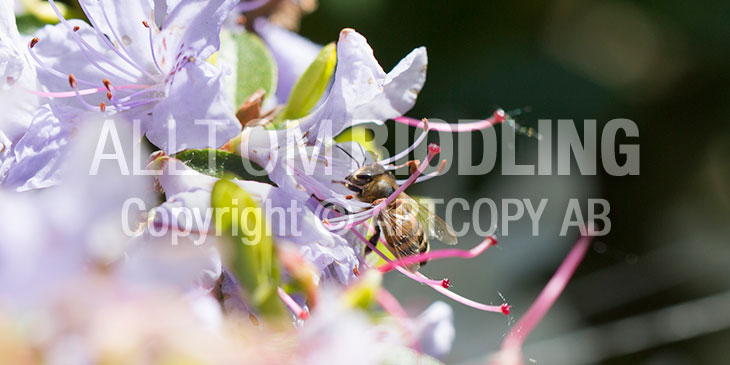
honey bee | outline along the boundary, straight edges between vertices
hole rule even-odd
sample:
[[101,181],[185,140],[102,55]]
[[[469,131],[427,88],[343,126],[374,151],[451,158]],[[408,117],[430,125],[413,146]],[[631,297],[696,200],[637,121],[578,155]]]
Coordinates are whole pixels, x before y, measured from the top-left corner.
[[[428,252],[430,248],[429,238],[434,238],[448,245],[456,245],[458,240],[452,228],[427,208],[406,194],[402,192],[397,198],[374,217],[375,232],[369,240],[374,247],[377,243],[381,234],[384,236],[388,249],[397,259]],[[361,166],[345,178],[344,186],[353,192],[358,200],[375,205],[395,192],[399,188],[393,175],[378,163]],[[424,263],[409,265],[407,269],[415,273]],[[370,249],[366,246],[365,253],[369,253]]]

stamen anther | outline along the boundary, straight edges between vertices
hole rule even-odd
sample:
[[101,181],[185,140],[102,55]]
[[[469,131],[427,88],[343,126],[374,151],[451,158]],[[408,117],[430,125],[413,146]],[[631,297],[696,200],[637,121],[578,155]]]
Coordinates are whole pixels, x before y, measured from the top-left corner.
[[444,278],[442,281],[441,285],[446,289],[448,289],[450,286],[450,280],[448,278]]
[[77,88],[77,82],[75,77],[73,74],[69,74],[68,78],[69,82],[71,88]]
[[80,28],[80,26],[74,26],[73,28],[73,32],[77,32]]
[[111,100],[113,95],[112,94],[109,90],[106,94],[107,99],[110,100]]
[[39,38],[35,37],[30,41],[29,47],[30,45],[30,48],[32,48],[39,42]]
[[149,28],[149,23],[145,20],[143,20],[142,23],[146,28]]
[[496,110],[495,111],[493,115],[495,122],[496,123],[500,123],[505,121],[507,116],[506,112],[502,109],[500,108]]
[[256,316],[255,315],[250,313],[249,315],[249,319],[254,326],[259,326],[259,322]]
[[107,90],[111,91],[111,83],[108,79],[104,78],[102,81]]
[[500,307],[501,310],[504,315],[509,315],[511,311],[511,308],[509,304],[505,303],[503,303]]
[[101,112],[105,112],[106,108],[106,104],[103,102],[101,102],[99,106],[99,108]]
[[445,159],[443,159],[440,164],[437,170],[437,173],[441,173],[445,168],[447,164],[447,160]]
[[428,151],[434,154],[440,153],[441,149],[439,145],[434,143],[432,143],[428,145]]

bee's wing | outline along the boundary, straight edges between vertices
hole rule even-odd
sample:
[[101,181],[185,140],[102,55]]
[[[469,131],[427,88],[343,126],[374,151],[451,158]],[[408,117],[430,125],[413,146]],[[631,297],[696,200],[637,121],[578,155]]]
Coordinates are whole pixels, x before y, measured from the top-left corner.
[[455,245],[458,243],[458,239],[452,228],[438,216],[427,208],[410,197],[403,193],[400,197],[403,201],[404,204],[409,204],[413,205],[410,209],[416,210],[419,221],[423,227],[424,231],[428,233],[429,237],[448,245]]
[[[386,237],[394,238],[399,240],[399,244],[408,247],[416,246],[420,244],[417,238],[412,231],[407,228],[407,217],[396,214],[393,210],[385,209],[379,213],[377,221],[380,228],[382,237],[386,247],[393,255],[397,261],[401,260],[403,256],[399,250],[393,247],[393,243],[389,242]],[[410,271],[415,273],[421,266],[418,262],[405,267]]]

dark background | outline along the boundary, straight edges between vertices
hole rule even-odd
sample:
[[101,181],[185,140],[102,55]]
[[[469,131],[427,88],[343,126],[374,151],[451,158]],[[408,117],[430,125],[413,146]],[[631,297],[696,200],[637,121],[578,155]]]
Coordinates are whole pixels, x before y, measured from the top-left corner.
[[[431,263],[422,270],[434,278],[449,276],[457,292],[478,300],[500,304],[499,292],[512,304],[515,319],[521,316],[553,273],[577,236],[560,237],[558,233],[569,198],[605,198],[611,203],[611,234],[597,239],[563,295],[528,339],[524,355],[540,363],[719,363],[730,358],[730,249],[730,165],[730,127],[727,123],[730,73],[730,2],[630,1],[536,1],[322,0],[318,10],[303,19],[301,33],[321,44],[336,40],[340,29],[351,26],[367,37],[386,71],[416,46],[427,46],[429,57],[428,82],[410,116],[450,119],[487,117],[497,106],[509,109],[530,106],[533,112],[519,116],[519,123],[537,128],[537,119],[574,119],[579,127],[584,119],[598,119],[599,128],[613,118],[628,118],[639,124],[640,138],[618,137],[617,142],[641,145],[641,175],[628,177],[608,177],[597,160],[599,176],[501,176],[499,168],[484,176],[458,176],[455,172],[412,188],[411,193],[438,197],[550,199],[540,227],[540,237],[531,237],[529,220],[510,227],[510,236],[501,238],[499,247],[474,260],[449,260]],[[452,302],[455,313],[456,339],[449,363],[477,362],[496,350],[512,322],[500,315],[480,312]],[[389,274],[385,284],[403,301],[410,313],[416,314],[435,299],[450,300],[397,274]],[[519,136],[514,147],[519,163],[536,163],[537,140]],[[461,239],[462,245],[469,248],[480,240],[475,234]],[[480,156],[482,148],[477,144],[473,155]]]

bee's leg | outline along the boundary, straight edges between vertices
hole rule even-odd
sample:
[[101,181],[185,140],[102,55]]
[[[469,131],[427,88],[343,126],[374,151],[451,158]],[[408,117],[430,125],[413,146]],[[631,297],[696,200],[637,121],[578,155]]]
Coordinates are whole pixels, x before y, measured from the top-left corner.
[[347,181],[332,180],[331,183],[341,184],[347,188],[355,193],[360,194],[362,193],[362,188],[359,187],[354,185]]
[[[376,247],[380,237],[381,231],[380,227],[379,225],[375,225],[375,230],[374,234],[370,237],[369,241],[373,247]],[[366,245],[365,250],[365,255],[369,254],[372,250],[370,246]]]
[[323,207],[333,210],[340,214],[344,215],[348,215],[352,213],[347,210],[347,209],[343,207],[330,202],[328,202],[320,198],[313,194],[312,193],[311,197],[318,201]]

